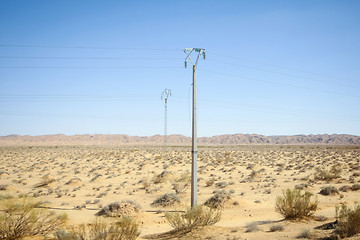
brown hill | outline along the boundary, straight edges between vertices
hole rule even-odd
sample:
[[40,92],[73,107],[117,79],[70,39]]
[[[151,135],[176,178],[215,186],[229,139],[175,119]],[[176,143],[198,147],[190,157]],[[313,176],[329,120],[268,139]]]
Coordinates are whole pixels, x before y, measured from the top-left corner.
[[[58,134],[54,135],[43,135],[39,136],[19,135],[0,136],[0,146],[29,146],[52,145],[159,145],[159,146],[164,144],[164,136],[160,135],[148,136],[133,136],[117,134],[99,134],[93,135],[89,134],[68,136],[63,134]],[[310,135],[280,136],[268,136],[253,134],[235,134],[231,135],[219,135],[211,137],[202,137],[198,138],[199,145],[247,145],[251,144],[282,145],[305,145],[309,144],[348,145],[360,145],[360,136],[341,134],[334,134],[330,135],[326,134]],[[181,135],[171,135],[167,137],[167,145],[191,145],[191,138]]]

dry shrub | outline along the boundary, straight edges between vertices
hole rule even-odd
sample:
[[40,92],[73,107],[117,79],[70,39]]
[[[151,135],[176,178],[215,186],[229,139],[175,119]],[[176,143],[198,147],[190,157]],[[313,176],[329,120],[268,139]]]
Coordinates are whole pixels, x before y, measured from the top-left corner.
[[168,171],[164,170],[166,171],[163,171],[161,174],[154,176],[155,177],[151,180],[156,184],[164,183],[168,177],[172,175],[172,173]]
[[182,231],[189,232],[196,228],[213,225],[219,221],[221,217],[221,211],[213,209],[202,206],[197,206],[192,208],[188,208],[185,213],[166,213],[165,216],[169,224],[173,227],[175,231]]
[[191,175],[187,173],[183,173],[185,174],[180,175],[180,177],[178,177],[172,185],[173,186],[173,190],[175,190],[176,194],[181,194],[185,193],[190,186],[191,179]]
[[270,232],[273,232],[284,231],[284,226],[280,225],[274,225],[270,227]]
[[139,226],[134,220],[128,217],[121,217],[120,221],[109,224],[101,221],[100,219],[96,219],[93,223],[85,225],[84,223],[77,228],[73,228],[68,231],[62,230],[58,230],[55,234],[55,239],[60,240],[134,240],[140,235]]
[[226,202],[231,199],[231,194],[224,190],[218,192],[213,196],[207,200],[205,201],[204,205],[208,207],[216,209],[223,208]]
[[287,219],[299,219],[307,217],[313,215],[317,209],[318,203],[317,199],[311,201],[313,194],[309,192],[305,191],[305,193],[301,193],[301,190],[297,189],[292,190],[288,189],[283,193],[283,196],[278,196],[276,200],[275,211],[283,215]]
[[57,180],[54,177],[48,174],[44,176],[43,175],[41,182],[35,185],[36,188],[41,187],[46,187],[51,183],[55,182]]
[[56,215],[44,208],[43,203],[26,197],[20,198],[2,199],[0,203],[0,239],[6,239],[10,240],[22,238],[26,236],[34,236],[38,235],[42,236],[46,235],[63,226],[67,222],[67,217],[65,214],[61,215]]
[[159,206],[164,207],[173,206],[180,203],[181,202],[180,198],[177,194],[171,193],[167,193],[157,198],[152,204],[154,206]]
[[303,229],[297,237],[299,239],[304,238],[309,239],[313,238],[314,234],[310,229]]
[[329,169],[321,168],[317,168],[316,170],[315,177],[314,175],[315,180],[332,181],[330,180],[336,179],[341,177],[341,169],[339,166],[335,165],[334,165]]
[[354,235],[360,233],[360,205],[358,204],[352,209],[343,203],[340,208],[338,205],[336,208],[336,217],[338,221],[338,226],[336,230],[336,232],[341,235],[339,236],[345,237],[349,237]]
[[96,212],[96,216],[115,217],[129,216],[133,216],[141,212],[141,207],[137,204],[131,201],[125,201],[121,202],[115,202],[108,205],[104,207],[97,213]]
[[337,188],[333,186],[325,186],[327,187],[322,187],[320,193],[322,195],[332,195],[339,194],[339,192]]

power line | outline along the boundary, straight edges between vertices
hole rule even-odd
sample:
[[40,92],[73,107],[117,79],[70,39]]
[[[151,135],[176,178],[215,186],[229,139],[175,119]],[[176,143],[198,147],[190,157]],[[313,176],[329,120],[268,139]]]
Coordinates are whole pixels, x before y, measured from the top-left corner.
[[168,67],[148,66],[100,66],[0,66],[0,69],[145,69],[149,68],[160,69],[183,69],[180,67]]
[[349,81],[355,82],[359,82],[358,80],[350,79],[342,77],[321,73],[310,71],[308,71],[300,69],[288,67],[272,64],[258,61],[254,61],[242,58],[230,56],[226,56],[221,54],[213,53],[211,53],[212,55],[217,56],[234,59],[243,61],[247,62],[251,62],[257,64],[268,66],[276,67],[278,68],[287,69],[293,71],[301,72],[325,77],[330,78]]
[[94,60],[179,60],[182,58],[136,58],[130,57],[132,58],[118,57],[53,57],[33,56],[29,56],[31,57],[23,56],[0,56],[0,59],[54,59],[61,60],[66,59],[85,60],[89,60],[87,59]]
[[224,73],[216,72],[216,71],[200,69],[200,71],[212,73],[220,75],[232,77],[237,78],[246,79],[254,81],[262,82],[279,85],[288,86],[295,88],[300,88],[313,91],[326,93],[329,94],[333,94],[342,95],[350,97],[355,97],[359,98],[360,96],[348,94],[340,93],[339,92],[327,91],[320,89],[313,88],[302,86],[286,83],[282,83],[269,80],[260,79],[249,77],[242,76]]
[[131,48],[119,47],[115,47],[89,46],[71,46],[51,45],[26,45],[8,44],[0,44],[0,47],[4,47],[23,48],[49,48],[68,49],[94,49],[113,50],[128,50],[147,51],[177,51],[181,50],[182,52],[182,49],[153,48]]
[[261,71],[263,71],[278,74],[288,76],[304,79],[312,80],[313,81],[326,83],[330,84],[337,85],[354,88],[360,88],[360,86],[357,86],[340,83],[336,83],[328,81],[316,79],[310,77],[302,76],[301,75],[285,73],[277,71],[266,69],[255,67],[238,64],[223,61],[215,60],[209,60],[212,61],[222,63],[224,64],[236,66],[244,68],[253,69]]

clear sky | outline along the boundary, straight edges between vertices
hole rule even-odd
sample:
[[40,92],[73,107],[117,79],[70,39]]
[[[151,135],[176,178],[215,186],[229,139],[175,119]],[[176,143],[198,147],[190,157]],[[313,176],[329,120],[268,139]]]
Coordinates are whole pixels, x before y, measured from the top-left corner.
[[199,60],[197,68],[198,100],[198,136],[210,136],[222,134],[251,133],[271,135],[322,134],[360,134],[360,1],[343,0],[245,1],[210,0],[184,1],[58,0],[0,0],[0,136],[19,134],[23,135],[107,133],[146,136],[164,133],[164,102],[160,96],[165,88],[173,90],[168,102],[168,134],[182,134],[191,137],[191,95],[192,73],[191,64],[184,68],[185,53],[181,49],[197,47],[206,49],[206,60]]

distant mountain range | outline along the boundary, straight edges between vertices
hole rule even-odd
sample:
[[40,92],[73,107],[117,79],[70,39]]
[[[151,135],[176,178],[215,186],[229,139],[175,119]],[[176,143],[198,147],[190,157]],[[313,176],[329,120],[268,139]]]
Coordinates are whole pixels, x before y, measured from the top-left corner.
[[[19,146],[64,145],[164,145],[164,136],[160,135],[148,136],[143,137],[137,136],[132,136],[117,134],[99,134],[93,135],[89,134],[81,135],[73,135],[69,136],[62,134],[55,135],[47,135],[35,136],[23,135],[25,136],[18,135],[0,136],[0,146]],[[201,145],[283,145],[302,145],[315,144],[340,145],[360,145],[360,136],[344,134],[334,134],[330,135],[326,134],[310,135],[278,136],[267,136],[255,134],[229,134],[227,135],[219,135],[211,137],[202,137],[198,138],[198,144]],[[191,138],[181,135],[169,135],[167,138],[167,145],[177,145],[181,146],[186,145],[191,145]]]

